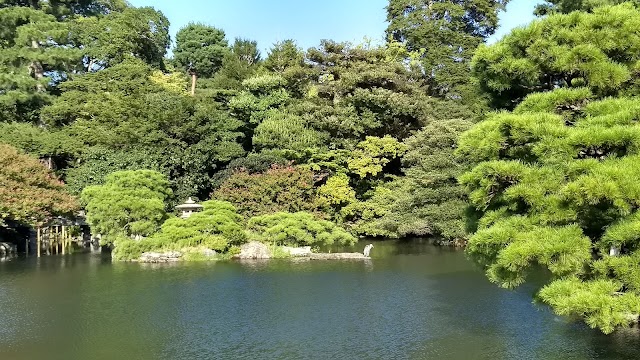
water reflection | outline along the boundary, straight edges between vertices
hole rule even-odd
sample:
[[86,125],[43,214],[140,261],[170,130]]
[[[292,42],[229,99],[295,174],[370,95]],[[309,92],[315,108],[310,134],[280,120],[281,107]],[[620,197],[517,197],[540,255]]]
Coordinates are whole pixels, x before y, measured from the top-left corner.
[[[536,290],[531,284],[513,292],[500,289],[487,282],[483,274],[458,251],[430,246],[426,243],[375,242],[371,261],[347,261],[279,260],[182,264],[151,264],[111,263],[108,258],[96,256],[78,256],[20,259],[0,264],[0,359],[115,359],[253,358],[302,359],[332,358],[382,359],[635,359],[640,341],[637,330],[623,331],[607,336],[553,315],[545,307],[532,304],[530,295]],[[369,242],[361,242],[354,252]]]

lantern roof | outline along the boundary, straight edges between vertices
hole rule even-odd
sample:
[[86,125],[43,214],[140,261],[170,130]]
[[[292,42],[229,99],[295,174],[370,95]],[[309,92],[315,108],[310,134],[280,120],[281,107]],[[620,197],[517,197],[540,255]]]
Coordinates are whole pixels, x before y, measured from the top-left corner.
[[189,197],[183,204],[176,206],[176,209],[181,210],[196,210],[201,209],[204,207],[202,205],[198,204]]

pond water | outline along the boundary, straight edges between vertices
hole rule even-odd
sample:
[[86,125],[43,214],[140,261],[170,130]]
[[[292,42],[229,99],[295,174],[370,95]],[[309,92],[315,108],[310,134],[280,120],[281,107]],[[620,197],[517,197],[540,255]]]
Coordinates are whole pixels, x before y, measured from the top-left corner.
[[370,261],[299,261],[283,260],[162,265],[113,263],[107,258],[95,255],[19,259],[0,263],[0,359],[389,359],[638,359],[640,336],[637,330],[626,330],[608,336],[553,315],[546,307],[531,302],[532,285],[508,292],[490,284],[463,252],[419,243],[376,242]]

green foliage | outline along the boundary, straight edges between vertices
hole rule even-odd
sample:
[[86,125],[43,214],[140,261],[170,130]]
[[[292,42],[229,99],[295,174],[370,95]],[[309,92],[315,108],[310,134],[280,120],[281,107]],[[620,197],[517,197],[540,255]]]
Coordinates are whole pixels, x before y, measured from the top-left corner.
[[257,42],[247,39],[240,38],[236,38],[231,48],[234,55],[241,61],[245,63],[250,66],[258,63],[261,61],[261,57],[260,52],[257,47]]
[[87,222],[91,225],[94,232],[107,237],[107,242],[112,238],[119,236],[133,237],[148,236],[156,232],[161,224],[166,218],[165,203],[172,195],[167,178],[160,173],[150,170],[135,170],[133,171],[118,171],[107,176],[104,185],[89,186],[83,190],[82,197],[87,213]]
[[291,95],[284,89],[285,79],[278,75],[269,74],[267,75],[257,75],[244,80],[242,83],[244,90],[230,101],[229,106],[235,117],[241,120],[252,128],[274,113],[274,111],[282,108],[290,102]]
[[73,29],[78,32],[79,40],[84,46],[84,55],[88,71],[93,71],[97,69],[115,65],[127,59],[135,58],[160,69],[164,64],[164,57],[170,44],[169,27],[169,21],[162,13],[150,7],[135,8],[128,7],[120,12],[111,12],[105,16],[85,19],[74,24]]
[[468,169],[468,165],[454,156],[454,151],[457,146],[457,139],[461,133],[471,127],[471,122],[460,120],[434,121],[404,142],[408,150],[402,158],[404,176],[397,178],[386,185],[391,194],[377,193],[369,201],[378,207],[386,209],[381,217],[374,217],[370,225],[375,229],[383,228],[395,236],[437,236],[449,240],[466,239],[464,215],[468,205],[464,188],[458,184],[456,178]]
[[139,240],[132,240],[128,238],[117,238],[114,242],[114,249],[113,253],[114,259],[126,261],[138,259],[145,252],[182,251],[188,261],[204,260],[203,249],[214,250],[220,253],[225,252],[232,246],[243,243],[247,236],[242,225],[242,219],[236,212],[235,207],[227,202],[210,200],[203,203],[203,211],[192,214],[188,219],[176,218],[169,218],[162,225],[160,231],[150,237]]
[[274,167],[282,167],[290,164],[290,161],[279,155],[272,153],[249,153],[246,157],[234,159],[222,170],[216,173],[212,180],[212,184],[213,188],[217,188],[227,179],[237,172],[244,171],[250,174],[262,173]]
[[460,99],[470,102],[479,100],[473,92],[468,69],[470,60],[478,46],[488,37],[494,33],[498,23],[498,12],[504,8],[509,0],[458,1],[446,0],[436,2],[423,0],[390,0],[387,9],[387,20],[389,24],[386,31],[388,37],[406,44],[407,48],[412,51],[423,50],[421,58],[431,95],[442,96],[452,99]]
[[151,240],[155,241],[164,248],[173,244],[174,248],[194,247],[203,246],[216,251],[224,251],[230,245],[238,245],[243,243],[246,239],[246,235],[241,224],[242,222],[242,216],[238,215],[234,206],[227,202],[210,200],[203,203],[204,209],[200,212],[192,214],[189,218],[185,219],[177,218],[171,218],[165,221],[162,226],[160,231],[153,236]]
[[300,151],[310,148],[317,148],[326,143],[327,138],[326,134],[313,129],[306,125],[302,117],[288,113],[282,112],[272,112],[256,127],[253,137],[253,145],[256,150],[273,149]]
[[223,57],[221,66],[211,79],[201,79],[199,83],[200,93],[208,97],[213,97],[220,101],[228,101],[228,99],[243,89],[242,82],[255,74],[261,62],[260,53],[257,47],[257,42],[245,39],[237,38],[231,47],[231,51],[226,52]]
[[96,73],[84,75],[64,84],[64,93],[50,106],[43,110],[43,114],[52,128],[66,123],[65,133],[84,144],[86,153],[78,156],[80,165],[68,173],[76,191],[99,182],[109,172],[117,170],[148,168],[158,170],[168,175],[177,196],[183,198],[194,195],[204,196],[210,192],[211,177],[215,170],[245,153],[237,139],[243,137],[239,129],[243,124],[234,119],[219,105],[205,99],[193,98],[181,91],[166,90],[167,84],[157,82],[157,74],[147,65],[139,61],[128,61]]
[[307,102],[299,109],[300,113],[308,117],[310,125],[327,132],[336,138],[354,138],[361,140],[365,135],[381,137],[390,134],[399,139],[403,139],[410,135],[410,131],[419,129],[431,114],[433,100],[426,96],[421,72],[414,67],[408,67],[396,58],[397,49],[393,46],[374,47],[365,45],[353,46],[347,43],[339,43],[324,40],[320,47],[309,49],[307,56],[319,77],[317,83],[312,84]]
[[131,261],[139,259],[144,252],[149,252],[155,249],[155,244],[146,239],[138,240],[134,240],[121,235],[116,235],[111,238],[111,244],[113,248],[111,255],[113,260],[122,261]]
[[23,7],[8,7],[0,9],[0,65],[0,86],[3,90],[0,94],[0,121],[15,121],[34,122],[38,120],[39,109],[51,100],[51,95],[57,83],[47,78],[44,74],[53,73],[65,74],[78,68],[82,58],[81,50],[74,46],[70,30],[71,23],[67,21],[58,21],[54,16],[33,8]]
[[634,30],[640,20],[640,11],[629,4],[596,8],[592,13],[578,12],[552,15],[536,21],[525,27],[516,29],[497,43],[489,46],[482,46],[477,50],[472,63],[473,71],[483,88],[491,95],[496,106],[511,108],[529,94],[536,92],[553,90],[558,87],[587,87],[599,96],[614,95],[620,93],[637,93],[637,86],[634,77],[639,62],[638,53],[634,50],[640,43],[640,38]]
[[388,237],[395,238],[399,236],[394,230],[393,225],[387,223],[391,205],[396,197],[394,192],[386,186],[380,185],[367,192],[367,198],[363,201],[352,202],[340,210],[338,214],[338,220],[356,234],[377,237]]
[[81,143],[64,132],[56,129],[52,131],[45,128],[26,123],[0,123],[0,142],[11,145],[28,153],[34,156],[41,157],[51,156],[55,157],[70,158],[75,156],[81,152]]
[[95,146],[87,150],[80,158],[81,163],[79,166],[68,168],[66,172],[66,183],[68,188],[71,193],[79,195],[85,187],[96,185],[101,185],[105,182],[105,177],[114,172],[125,170],[142,170],[149,169],[164,173],[166,172],[158,166],[161,162],[161,158],[155,154],[150,153],[143,150],[129,149],[125,151],[106,148],[99,146]]
[[599,7],[609,5],[615,5],[623,3],[631,3],[638,6],[637,0],[545,0],[545,2],[536,6],[534,13],[539,16],[542,16],[557,13],[564,13],[566,14],[575,11],[585,11],[590,12]]
[[269,70],[278,73],[283,73],[288,69],[297,66],[301,66],[304,62],[304,53],[296,44],[294,40],[288,39],[274,44],[265,60],[264,66]]
[[251,218],[248,223],[248,229],[252,232],[252,236],[261,241],[279,245],[300,246],[327,245],[335,244],[348,245],[352,245],[358,240],[342,228],[329,221],[318,219],[312,214],[305,212],[288,213],[286,212],[279,212],[272,215],[264,215]]
[[212,77],[215,72],[221,67],[225,54],[229,51],[227,42],[224,31],[207,25],[191,23],[180,29],[176,35],[176,45],[173,51],[176,66],[188,72],[194,73],[200,77]]
[[394,159],[401,157],[406,150],[406,146],[393,137],[387,135],[383,138],[371,137],[367,137],[365,141],[360,142],[357,146],[356,150],[352,153],[352,157],[348,161],[348,166],[349,170],[363,178],[369,175],[375,176],[382,172],[384,167]]
[[298,98],[302,98],[306,93],[308,83],[315,77],[314,71],[310,67],[305,61],[305,53],[296,45],[295,41],[289,39],[274,44],[264,62],[264,67],[270,71],[279,74],[286,82],[286,90]]
[[0,87],[3,91],[0,95],[0,120],[7,121],[38,122],[40,108],[48,104],[58,92],[61,83],[79,74],[99,70],[131,58],[137,58],[157,67],[162,66],[164,56],[169,43],[168,20],[159,12],[151,8],[135,8],[127,6],[123,1],[85,1],[67,2],[31,1],[27,3],[14,4],[10,2],[0,7]]
[[548,269],[553,276],[551,283],[540,292],[540,297],[560,314],[582,316],[589,325],[608,333],[616,327],[628,325],[638,313],[640,274],[635,269],[640,248],[640,231],[636,210],[640,200],[640,187],[635,180],[640,176],[639,153],[640,128],[636,120],[640,103],[634,98],[610,98],[597,101],[586,88],[562,89],[530,95],[511,113],[493,114],[461,136],[458,153],[468,160],[480,163],[459,178],[467,189],[470,203],[481,216],[477,232],[470,238],[467,252],[485,266],[489,279],[505,287],[515,287],[524,282],[530,269],[537,266]]
[[567,279],[554,282],[541,290],[540,297],[543,301],[551,305],[557,314],[567,316],[576,316],[583,317],[588,325],[593,328],[598,328],[607,334],[613,332],[616,328],[628,326],[630,322],[635,321],[640,310],[640,297],[633,293],[622,293],[622,284],[612,280],[597,280],[585,282],[575,279]]
[[126,8],[127,4],[122,0],[59,0],[55,1],[41,0],[0,0],[0,8],[20,6],[25,6],[34,8],[53,15],[57,18],[69,17],[70,15],[81,16],[90,16],[105,15],[114,11],[121,11]]
[[0,143],[0,194],[0,226],[7,220],[15,221],[31,225],[39,225],[56,216],[70,215],[79,207],[76,199],[71,196],[66,192],[62,183],[57,179],[36,159],[21,153],[11,146]]
[[350,185],[350,179],[345,173],[339,173],[327,179],[326,183],[319,187],[317,190],[319,201],[326,204],[326,206],[339,208],[350,204],[356,201],[356,194],[354,190]]
[[273,167],[265,172],[252,174],[245,170],[237,172],[223,182],[221,186],[214,192],[213,198],[230,202],[236,206],[240,214],[247,218],[258,215],[269,214],[280,211],[293,212],[308,210],[313,210],[316,206],[314,200],[313,175],[311,171],[290,167]]
[[285,251],[282,246],[279,246],[274,243],[274,244],[270,245],[271,258],[276,259],[285,259],[292,258],[292,256],[290,252],[289,251]]

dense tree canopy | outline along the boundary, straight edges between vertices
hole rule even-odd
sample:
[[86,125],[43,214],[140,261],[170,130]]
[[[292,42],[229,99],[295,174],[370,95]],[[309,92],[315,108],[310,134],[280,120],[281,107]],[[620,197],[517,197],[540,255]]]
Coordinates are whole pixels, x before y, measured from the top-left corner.
[[8,145],[0,144],[0,227],[8,220],[31,225],[39,225],[56,216],[75,215],[72,213],[80,207],[77,200],[64,191],[63,185],[40,161],[27,155],[21,153],[16,149]]
[[184,88],[177,90],[168,84],[175,80],[164,75],[158,79],[151,67],[139,61],[127,61],[114,67],[67,82],[63,86],[65,92],[43,111],[43,118],[54,127],[65,125],[64,132],[82,143],[78,164],[68,171],[68,181],[76,190],[88,185],[99,184],[110,171],[145,168],[158,170],[169,176],[177,196],[184,199],[188,196],[207,194],[213,171],[234,158],[243,155],[244,151],[237,140],[243,136],[239,129],[242,123],[232,118],[219,106],[204,99],[189,97]]
[[82,197],[87,213],[87,222],[91,225],[94,232],[105,236],[104,240],[107,244],[117,236],[122,235],[129,237],[149,236],[157,231],[162,223],[166,218],[166,202],[172,195],[168,180],[160,173],[150,170],[136,170],[134,171],[118,171],[108,175],[103,185],[89,186],[83,190]]
[[628,94],[637,94],[636,74],[639,57],[640,36],[634,30],[640,20],[640,10],[627,3],[622,5],[597,8],[591,13],[579,12],[552,15],[536,21],[526,27],[516,29],[496,44],[482,47],[478,50],[473,60],[473,70],[483,88],[491,95],[496,106],[512,108],[528,94],[536,92],[553,90],[558,87],[588,87],[598,96],[614,95],[619,93]]
[[263,173],[252,174],[245,171],[237,172],[223,182],[213,195],[217,199],[228,201],[236,205],[240,214],[246,217],[267,214],[280,211],[294,212],[304,210],[312,210],[315,206],[313,199],[314,195],[313,186],[313,172],[291,167],[273,167]]
[[424,52],[421,56],[425,74],[429,82],[431,94],[458,97],[465,95],[465,90],[460,89],[469,82],[468,66],[475,49],[488,37],[494,33],[498,23],[498,11],[504,8],[509,0],[466,0],[462,1],[444,0],[431,1],[423,0],[390,0],[387,9],[387,19],[389,23],[387,35],[397,41],[406,43],[409,50]]
[[168,20],[159,12],[151,8],[131,8],[118,1],[30,1],[17,7],[9,3],[0,8],[0,81],[0,121],[23,121],[38,122],[40,108],[49,103],[59,90],[59,84],[79,74],[95,71],[121,62],[131,58],[139,58],[154,66],[161,66],[169,43]]
[[[470,238],[468,251],[486,266],[488,277],[503,286],[514,287],[524,283],[527,274],[535,264],[548,268],[554,280],[540,292],[541,299],[552,306],[560,314],[583,316],[588,324],[608,333],[618,326],[627,326],[640,312],[640,294],[636,290],[637,274],[627,272],[630,267],[637,266],[638,235],[636,231],[637,213],[638,142],[640,131],[634,116],[640,104],[635,98],[618,97],[595,101],[589,89],[579,88],[530,95],[511,113],[494,114],[463,135],[459,151],[468,158],[480,162],[474,169],[460,178],[469,191],[472,204],[481,214],[477,232]],[[586,299],[590,299],[591,306],[584,308]]]

